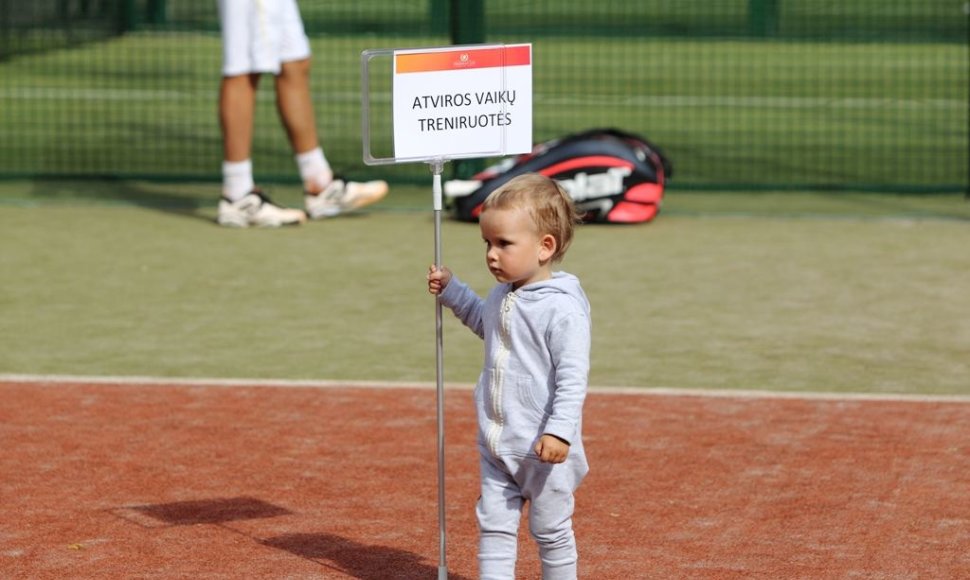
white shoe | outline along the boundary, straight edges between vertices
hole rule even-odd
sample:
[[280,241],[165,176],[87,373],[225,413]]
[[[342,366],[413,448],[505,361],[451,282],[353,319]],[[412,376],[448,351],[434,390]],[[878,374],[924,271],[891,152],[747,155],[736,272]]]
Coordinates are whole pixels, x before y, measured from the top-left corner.
[[251,226],[260,227],[277,227],[304,223],[307,219],[306,213],[302,210],[282,207],[275,204],[261,191],[256,189],[237,201],[231,201],[225,198],[221,199],[219,204],[217,221],[219,225],[231,227],[247,228]]
[[306,194],[304,198],[306,211],[311,219],[317,219],[331,217],[369,205],[381,200],[388,193],[388,185],[385,181],[379,180],[364,182],[345,181],[341,179],[335,179],[319,194]]

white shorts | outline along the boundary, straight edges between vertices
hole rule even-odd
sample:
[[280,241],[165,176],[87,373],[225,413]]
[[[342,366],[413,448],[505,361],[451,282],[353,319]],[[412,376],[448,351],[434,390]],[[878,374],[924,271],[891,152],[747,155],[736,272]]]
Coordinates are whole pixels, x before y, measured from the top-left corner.
[[296,0],[218,0],[223,46],[223,76],[234,76],[251,73],[268,73],[279,74],[281,63],[309,58],[311,51]]

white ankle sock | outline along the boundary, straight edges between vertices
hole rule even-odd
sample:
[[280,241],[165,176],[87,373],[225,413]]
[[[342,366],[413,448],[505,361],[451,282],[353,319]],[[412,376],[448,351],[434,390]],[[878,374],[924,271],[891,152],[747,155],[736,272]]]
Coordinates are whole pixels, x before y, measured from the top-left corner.
[[321,148],[318,147],[310,151],[296,155],[295,157],[304,186],[308,193],[317,193],[323,190],[333,179],[333,174],[330,166]]
[[239,162],[230,162],[224,161],[222,165],[223,185],[223,196],[231,201],[237,201],[253,190],[255,186],[252,173],[252,166],[251,159]]

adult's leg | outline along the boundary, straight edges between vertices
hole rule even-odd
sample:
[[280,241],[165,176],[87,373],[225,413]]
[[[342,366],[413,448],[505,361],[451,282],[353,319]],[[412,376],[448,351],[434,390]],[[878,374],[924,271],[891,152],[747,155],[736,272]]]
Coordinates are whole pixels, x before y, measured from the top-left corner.
[[278,111],[294,153],[301,154],[317,148],[319,144],[315,117],[310,90],[310,58],[282,63],[280,72],[275,78]]
[[[237,0],[219,0],[218,4],[223,44],[223,64],[218,107],[223,143],[223,177],[222,198],[219,203],[217,222],[222,225],[236,227],[273,227],[302,223],[307,219],[305,211],[279,207],[255,187],[251,160],[256,102],[256,93],[261,72],[277,73],[280,58],[276,42],[280,33],[277,26],[273,26],[279,14],[272,10],[276,5],[268,5],[262,2]],[[252,34],[259,29],[262,34]]]
[[222,165],[223,181],[223,198],[219,204],[217,222],[222,225],[236,227],[274,227],[304,223],[307,218],[305,211],[278,206],[254,187],[250,156],[252,147],[256,89],[260,76],[254,72],[241,75],[223,76],[220,89],[219,114],[223,139],[224,161]]
[[278,111],[297,162],[305,191],[309,194],[319,194],[333,181],[333,173],[319,143],[316,122],[310,89],[310,57],[282,63],[280,72],[275,78]]
[[386,195],[388,188],[385,181],[352,182],[334,178],[333,172],[320,144],[310,87],[311,52],[296,2],[292,0],[281,0],[278,5],[282,34],[280,38],[280,69],[275,77],[275,85],[278,111],[296,161],[303,184],[305,205],[308,214],[314,219],[334,216],[375,203]]
[[233,163],[249,160],[251,155],[257,89],[260,75],[255,73],[222,77],[219,101],[219,114],[223,140],[224,161]]

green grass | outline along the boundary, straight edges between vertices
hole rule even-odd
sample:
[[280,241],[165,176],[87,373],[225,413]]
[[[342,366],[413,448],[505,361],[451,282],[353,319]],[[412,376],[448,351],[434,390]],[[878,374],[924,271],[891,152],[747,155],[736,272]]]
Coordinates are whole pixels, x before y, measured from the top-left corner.
[[[0,373],[434,381],[434,308],[423,279],[434,250],[429,187],[399,187],[371,212],[294,229],[239,231],[214,227],[214,185],[123,182],[69,184],[42,182],[0,182],[0,268],[5,273],[0,292]],[[961,196],[828,195],[813,193],[673,193],[655,223],[633,227],[583,226],[562,268],[580,275],[593,305],[594,330],[591,384],[619,386],[970,394],[970,332],[968,325],[970,275],[966,251],[970,244],[970,203]],[[483,266],[480,240],[476,225],[444,220],[444,261],[482,293],[493,283]],[[481,343],[448,314],[445,323],[446,381],[472,383],[480,369]],[[298,203],[300,194],[293,186],[272,191],[282,202]]]
[[[641,133],[665,150],[676,168],[667,202],[657,223],[634,227],[583,227],[564,267],[581,276],[595,308],[593,384],[612,385],[967,394],[968,352],[970,205],[961,194],[968,188],[970,69],[964,15],[940,18],[959,5],[951,0],[830,2],[781,0],[780,38],[747,39],[747,0],[615,1],[601,5],[565,0],[546,13],[506,0],[488,5],[489,42],[534,42],[534,136],[537,142],[592,127],[613,126]],[[431,179],[425,166],[368,168],[361,163],[359,61],[363,49],[444,45],[447,33],[430,31],[427,2],[302,3],[315,52],[313,93],[326,154],[337,169],[353,177],[384,177],[395,183],[393,196],[365,215],[281,231],[228,231],[212,226],[221,155],[215,104],[221,53],[213,5],[171,4],[170,22],[162,29],[0,61],[0,298],[0,372],[433,381],[433,308],[423,283],[433,241],[427,188]],[[254,157],[257,179],[288,205],[300,203],[295,167],[273,107],[270,78],[261,87]],[[446,261],[482,292],[489,287],[476,226],[448,221],[444,228]],[[449,317],[446,323],[446,375],[451,382],[474,382],[481,359],[478,341]],[[114,177],[106,181],[14,180],[64,174]],[[389,103],[388,71],[374,81],[375,103]],[[374,142],[390,139],[389,115],[378,113]]]
[[[614,126],[641,133],[657,143],[674,160],[676,185],[686,188],[804,188],[939,192],[966,191],[970,160],[968,52],[964,43],[868,43],[708,39],[556,37],[521,33],[488,38],[497,42],[534,41],[534,138],[539,141],[597,126]],[[221,151],[215,108],[220,54],[219,38],[215,32],[145,32],[77,48],[16,58],[0,63],[0,176],[74,174],[154,177],[168,179],[218,179]],[[361,162],[359,72],[362,49],[438,45],[447,41],[439,36],[315,36],[314,98],[327,155],[338,169],[353,176],[380,176],[400,183],[421,181],[427,173],[423,167],[367,168]],[[266,79],[260,93],[254,161],[261,182],[294,180],[294,164],[272,104],[271,79]],[[375,114],[386,122],[373,127],[375,144],[390,140],[389,115]],[[379,104],[390,102],[387,78],[374,82]]]

